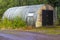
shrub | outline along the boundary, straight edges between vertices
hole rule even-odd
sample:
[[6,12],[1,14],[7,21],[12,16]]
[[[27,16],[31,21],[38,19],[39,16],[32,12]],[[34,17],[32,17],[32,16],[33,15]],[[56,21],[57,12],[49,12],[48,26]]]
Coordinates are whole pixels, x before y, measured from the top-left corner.
[[13,28],[13,29],[22,27],[26,27],[26,22],[20,18],[16,18],[13,20],[9,20],[5,18],[4,20],[0,22],[1,27],[4,26],[2,27],[9,28]]
[[16,17],[13,21],[13,26],[18,28],[21,27],[25,27],[26,26],[26,22],[22,20],[22,19],[17,17],[17,19]]

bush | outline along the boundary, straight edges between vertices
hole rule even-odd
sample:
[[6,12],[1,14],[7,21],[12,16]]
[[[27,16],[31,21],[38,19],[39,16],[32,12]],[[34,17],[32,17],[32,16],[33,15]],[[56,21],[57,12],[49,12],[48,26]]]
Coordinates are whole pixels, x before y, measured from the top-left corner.
[[22,27],[26,27],[26,22],[24,21],[20,18],[16,18],[13,20],[4,19],[4,20],[0,22],[1,27],[4,26],[2,27],[9,28],[13,28],[13,29]]

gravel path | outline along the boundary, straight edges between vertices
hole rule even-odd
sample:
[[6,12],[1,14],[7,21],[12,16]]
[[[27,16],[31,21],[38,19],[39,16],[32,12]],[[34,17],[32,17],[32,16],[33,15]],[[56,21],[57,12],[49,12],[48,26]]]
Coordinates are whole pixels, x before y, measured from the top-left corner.
[[14,32],[10,31],[10,33],[7,31],[3,31],[5,32],[0,32],[0,40],[60,40],[60,35],[50,35],[37,33],[26,32],[18,31],[12,31]]

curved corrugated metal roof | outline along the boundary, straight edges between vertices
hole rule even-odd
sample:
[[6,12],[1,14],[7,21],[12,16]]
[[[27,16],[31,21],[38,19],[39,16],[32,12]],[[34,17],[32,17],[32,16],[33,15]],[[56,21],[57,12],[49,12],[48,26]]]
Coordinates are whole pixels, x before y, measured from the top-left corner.
[[42,5],[37,5],[25,6],[17,7],[13,7],[6,10],[8,11],[5,11],[4,15],[3,13],[3,18],[13,19],[17,16],[23,18],[25,20],[26,20],[27,14],[32,13],[36,14],[34,16],[34,18],[36,18],[38,9],[39,9],[45,4],[40,4]]

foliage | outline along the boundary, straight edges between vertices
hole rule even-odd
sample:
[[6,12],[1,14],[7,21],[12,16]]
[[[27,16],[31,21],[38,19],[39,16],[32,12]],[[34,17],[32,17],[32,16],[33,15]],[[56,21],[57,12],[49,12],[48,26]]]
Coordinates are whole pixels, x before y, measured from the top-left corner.
[[47,0],[48,4],[52,5],[53,7],[60,6],[60,1],[59,3],[60,0]]
[[0,0],[0,19],[5,11],[6,10],[10,7],[16,6],[16,2],[13,1],[15,0]]
[[16,18],[13,20],[4,19],[3,21],[0,21],[0,26],[6,28],[13,28],[13,29],[22,27],[26,27],[26,22],[24,21],[20,18]]

